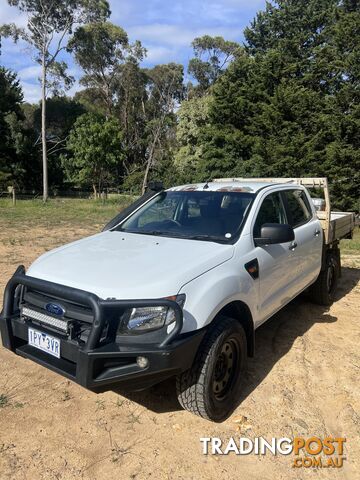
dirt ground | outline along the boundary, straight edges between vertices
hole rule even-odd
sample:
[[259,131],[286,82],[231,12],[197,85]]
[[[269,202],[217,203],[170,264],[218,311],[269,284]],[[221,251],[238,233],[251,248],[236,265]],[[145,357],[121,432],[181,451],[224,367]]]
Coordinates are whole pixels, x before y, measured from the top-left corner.
[[[0,348],[0,479],[7,479],[161,479],[257,479],[261,480],[314,478],[349,479],[360,478],[360,390],[359,386],[360,360],[359,342],[360,338],[360,256],[353,255],[343,258],[343,273],[336,303],[328,310],[310,303],[304,299],[297,299],[257,331],[255,358],[250,360],[245,389],[234,414],[221,425],[208,422],[181,410],[174,394],[173,382],[169,381],[146,392],[127,395],[112,391],[100,394],[91,393],[56,374]],[[293,456],[271,455],[222,456],[202,455],[199,437],[221,437],[226,443],[230,437],[292,437],[297,435],[346,437],[346,458],[343,469],[298,469],[292,467]],[[42,227],[35,229],[29,224],[22,229],[0,228],[0,292],[18,264],[28,265],[42,252],[88,233],[85,229],[75,227],[50,230]]]

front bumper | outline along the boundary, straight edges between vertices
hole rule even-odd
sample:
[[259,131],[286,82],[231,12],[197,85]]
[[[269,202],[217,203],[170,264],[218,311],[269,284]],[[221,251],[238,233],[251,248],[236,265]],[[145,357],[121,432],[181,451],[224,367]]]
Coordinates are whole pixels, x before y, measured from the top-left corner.
[[[205,332],[201,330],[187,334],[180,334],[183,325],[182,310],[176,302],[164,299],[154,300],[101,300],[95,294],[27,276],[23,267],[19,267],[6,286],[4,297],[4,306],[0,318],[0,330],[4,347],[20,355],[46,367],[62,375],[91,390],[105,389],[117,385],[129,390],[141,390],[188,369],[191,365]],[[83,344],[59,332],[55,334],[60,341],[61,358],[56,358],[28,344],[28,324],[20,315],[16,294],[19,284],[57,298],[61,298],[74,302],[78,302],[91,308],[93,315],[93,320],[87,340]],[[175,326],[169,334],[165,333],[159,342],[145,341],[147,334],[132,336],[120,342],[109,339],[104,341],[101,337],[105,325],[110,319],[119,317],[119,313],[129,308],[151,306],[163,305],[172,308],[175,313]],[[148,367],[142,368],[136,362],[138,356],[147,357]],[[42,331],[54,336],[53,332],[45,326],[41,326]]]

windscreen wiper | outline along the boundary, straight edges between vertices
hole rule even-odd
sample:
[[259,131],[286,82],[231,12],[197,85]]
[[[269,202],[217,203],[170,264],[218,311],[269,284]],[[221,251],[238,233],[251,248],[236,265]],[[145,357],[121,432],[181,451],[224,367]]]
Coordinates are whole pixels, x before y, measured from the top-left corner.
[[162,231],[154,230],[147,231],[145,230],[146,231],[136,232],[137,233],[142,233],[150,235],[161,236],[171,236],[171,232]]
[[142,233],[152,235],[159,235],[172,237],[176,238],[196,240],[201,240],[219,242],[226,242],[227,239],[222,237],[209,235],[207,234],[187,234],[175,231],[164,231],[150,230],[152,231],[148,231],[136,232],[137,233]]
[[223,237],[215,236],[204,234],[196,234],[194,235],[186,236],[186,238],[195,240],[199,240],[212,241],[216,242],[227,243],[227,239]]
[[157,230],[147,230],[149,231],[143,230],[118,230],[127,233],[131,233],[148,235],[161,236],[166,236],[174,238],[178,238],[194,240],[198,240],[211,241],[221,243],[227,243],[227,239],[223,237],[215,236],[204,234],[199,234],[189,235],[183,234],[179,232],[161,231]]
[[126,233],[142,234],[147,235],[168,236],[172,236],[170,232],[154,230],[130,230],[120,229],[122,230],[118,230],[118,231]]

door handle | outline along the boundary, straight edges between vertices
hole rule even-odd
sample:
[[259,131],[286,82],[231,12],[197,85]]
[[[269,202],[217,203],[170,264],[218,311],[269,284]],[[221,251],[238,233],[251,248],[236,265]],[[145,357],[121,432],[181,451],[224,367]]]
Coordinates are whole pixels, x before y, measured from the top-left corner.
[[295,250],[296,246],[297,248],[297,242],[295,241],[291,243],[289,247],[289,250],[293,250],[291,251]]
[[316,229],[314,232],[314,236],[317,237],[320,235],[321,231],[320,229]]

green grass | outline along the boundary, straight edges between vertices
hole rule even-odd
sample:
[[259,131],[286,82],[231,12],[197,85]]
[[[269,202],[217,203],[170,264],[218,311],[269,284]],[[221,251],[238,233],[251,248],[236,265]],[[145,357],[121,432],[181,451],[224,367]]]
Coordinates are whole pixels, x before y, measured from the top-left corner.
[[128,195],[124,195],[118,198],[106,200],[104,203],[100,200],[82,199],[50,199],[45,205],[40,199],[32,200],[18,200],[14,207],[9,199],[0,199],[0,221],[3,228],[19,226],[21,223],[34,225],[55,226],[61,224],[68,224],[72,226],[81,225],[87,226],[104,224],[132,202],[136,198]]
[[9,405],[9,400],[8,396],[4,394],[0,394],[0,408],[3,408]]
[[353,238],[354,239],[348,240],[342,240],[340,243],[341,252],[349,255],[350,254],[359,254],[360,252],[360,230],[359,226],[356,226],[354,231]]

